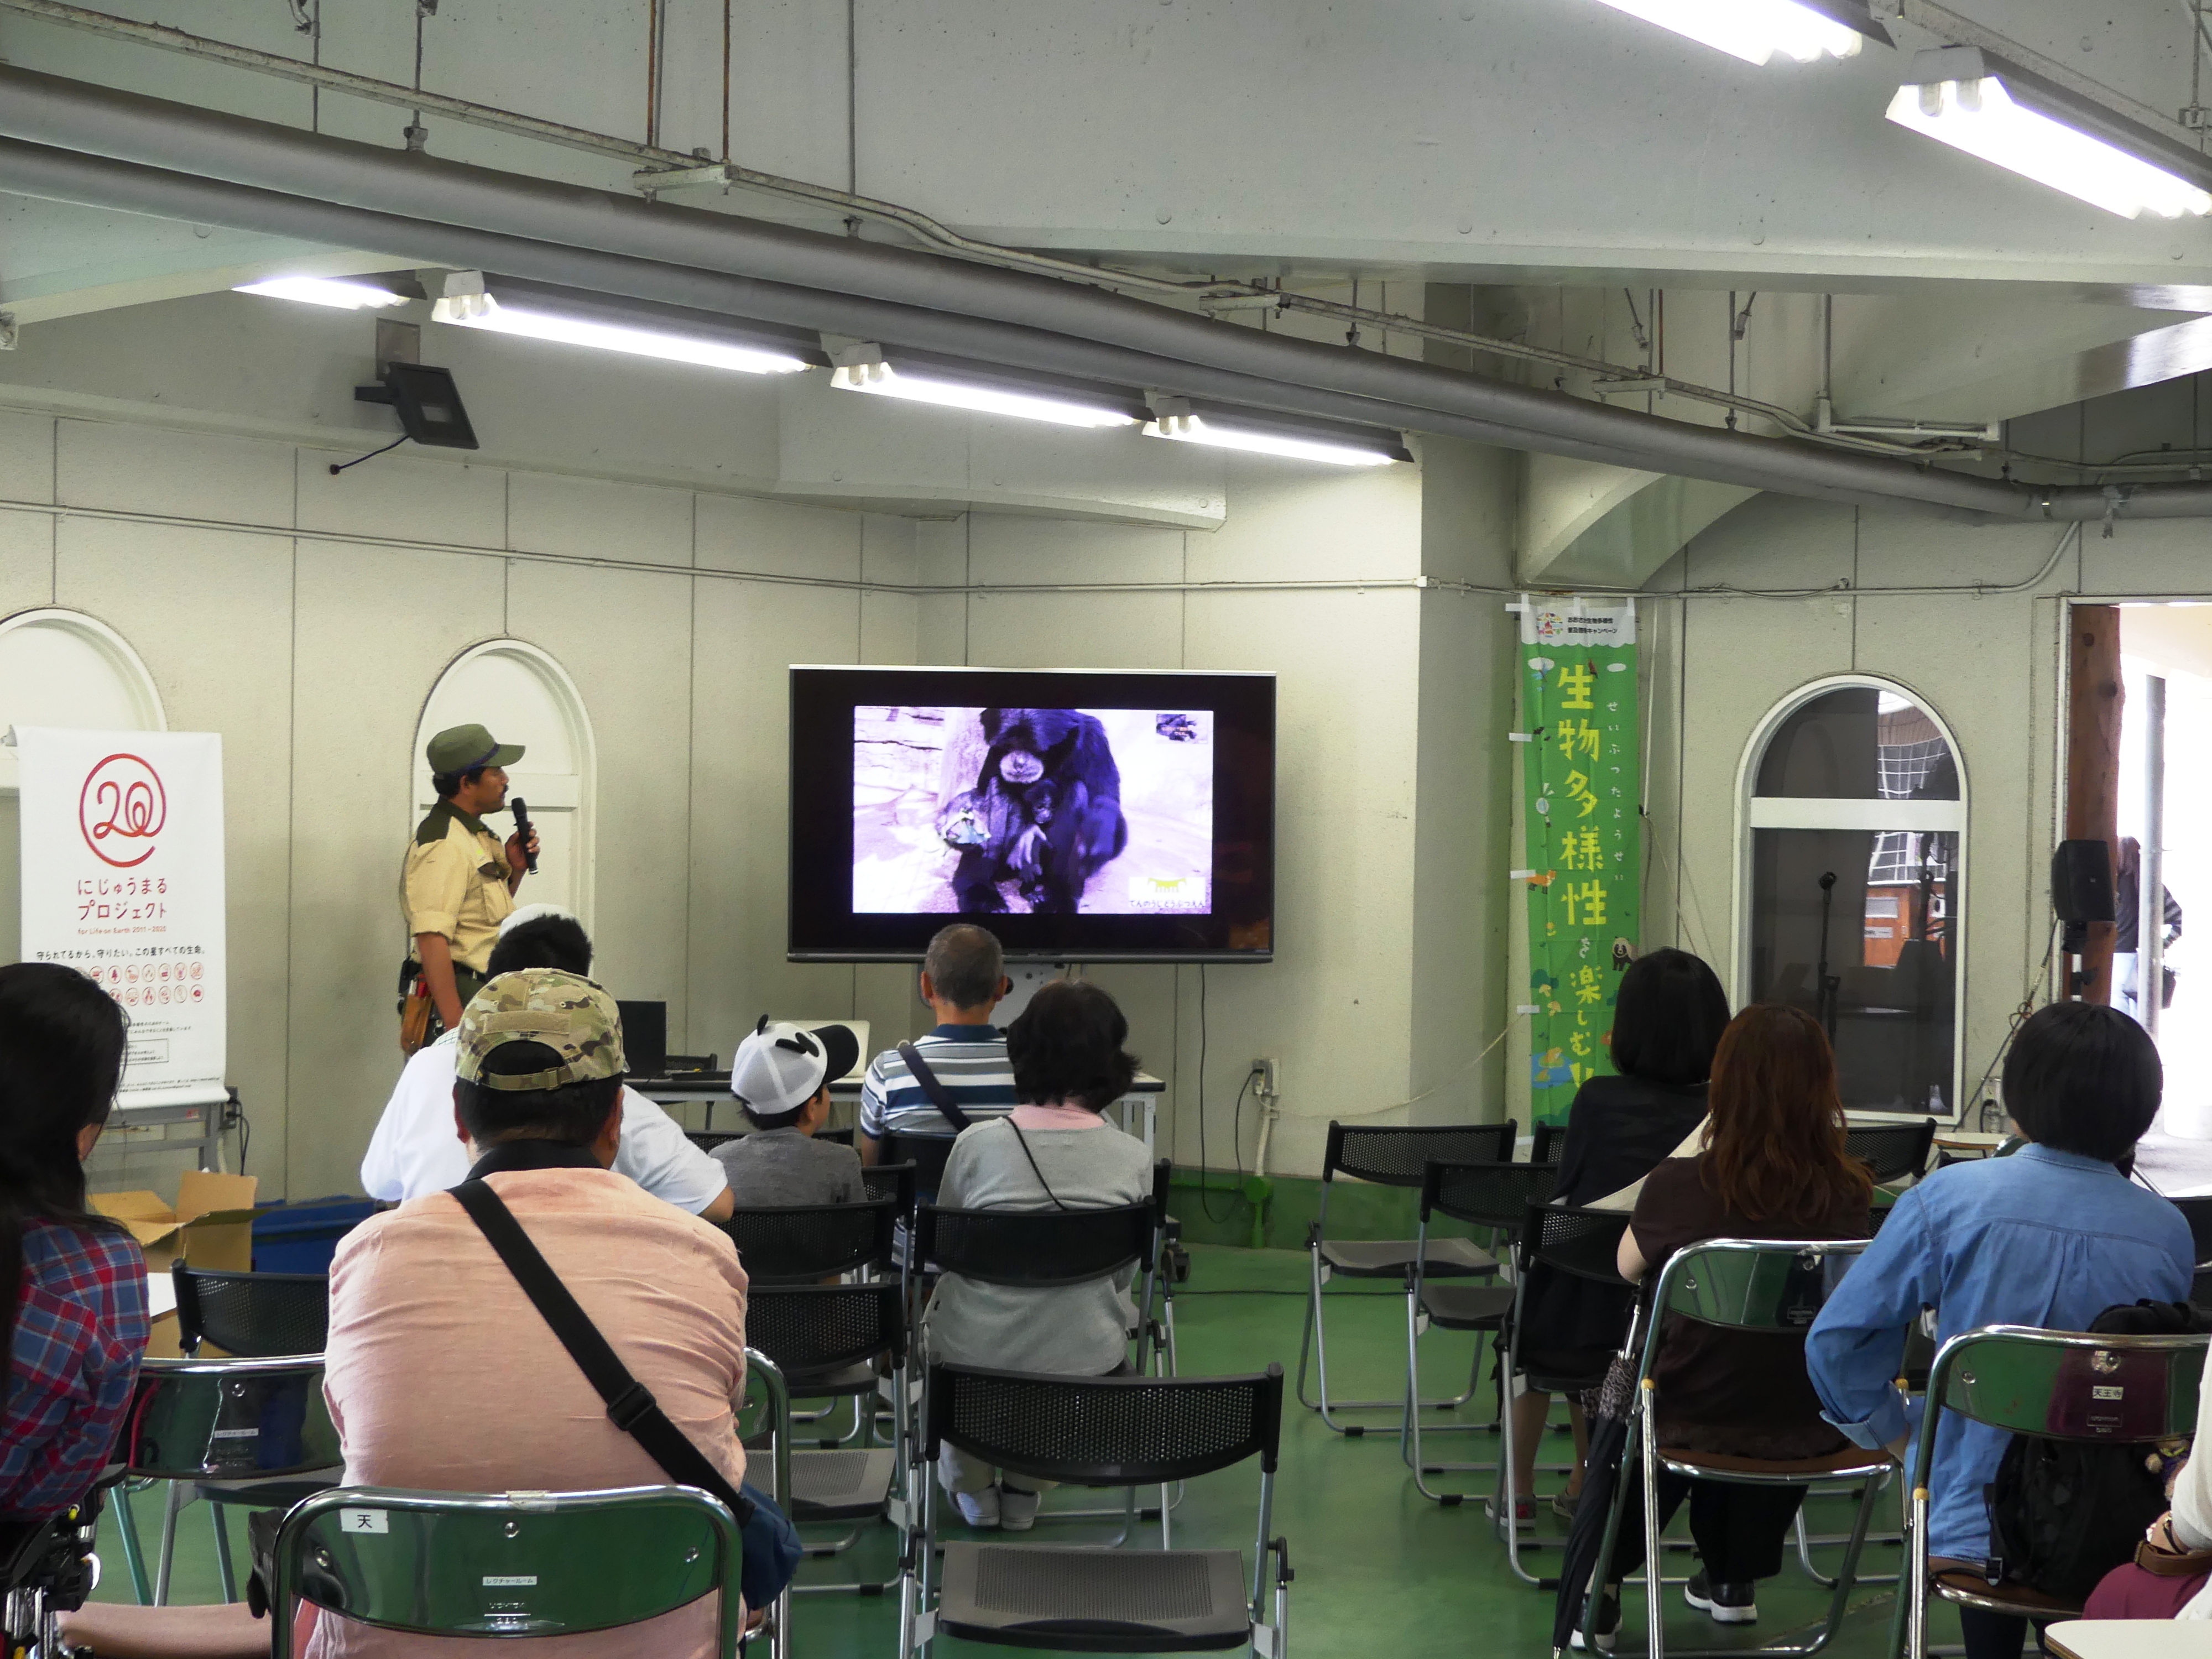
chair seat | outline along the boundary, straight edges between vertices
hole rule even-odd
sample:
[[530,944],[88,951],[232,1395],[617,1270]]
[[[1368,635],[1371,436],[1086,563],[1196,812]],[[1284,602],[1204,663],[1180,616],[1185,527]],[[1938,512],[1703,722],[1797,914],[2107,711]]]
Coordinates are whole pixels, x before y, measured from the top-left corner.
[[1662,1445],[1659,1455],[1663,1468],[1684,1474],[1743,1475],[1794,1481],[1810,1479],[1869,1478],[1886,1473],[1896,1466],[1886,1455],[1851,1445],[1814,1458],[1775,1460]]
[[794,1452],[791,1460],[793,1519],[799,1521],[840,1521],[867,1518],[883,1512],[895,1474],[895,1453],[888,1448]]
[[2081,1603],[2048,1595],[2021,1583],[2008,1582],[1991,1586],[1980,1564],[1930,1557],[1929,1564],[1930,1586],[1945,1599],[1990,1611],[2030,1617],[2039,1620],[2081,1617]]
[[1515,1294],[1510,1287],[1424,1283],[1419,1304],[1434,1327],[1455,1330],[1497,1330],[1511,1310]]
[[1070,1547],[952,1542],[945,1547],[939,1624],[945,1632],[978,1642],[1081,1651],[1164,1652],[1241,1647],[1253,1639],[1242,1553],[1237,1551],[1108,1551]]
[[193,1485],[193,1496],[211,1503],[256,1508],[289,1508],[307,1498],[331,1489],[341,1484],[343,1470],[332,1469],[328,1479],[294,1478],[264,1481],[198,1482]]
[[[1334,1272],[1350,1277],[1401,1278],[1416,1259],[1418,1241],[1323,1241],[1319,1244],[1320,1260]],[[1432,1239],[1428,1245],[1423,1272],[1427,1277],[1462,1277],[1493,1273],[1498,1267],[1495,1257],[1468,1239]]]
[[874,1393],[878,1375],[872,1364],[864,1361],[818,1371],[793,1370],[787,1373],[786,1380],[790,1396],[794,1400]]

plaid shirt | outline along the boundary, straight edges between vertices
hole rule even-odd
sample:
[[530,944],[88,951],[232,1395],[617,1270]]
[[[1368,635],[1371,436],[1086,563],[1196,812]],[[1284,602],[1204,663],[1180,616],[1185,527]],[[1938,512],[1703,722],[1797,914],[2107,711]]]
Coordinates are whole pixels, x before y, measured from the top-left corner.
[[0,1516],[30,1516],[57,1513],[83,1497],[112,1459],[148,1337],[145,1263],[137,1243],[121,1230],[92,1229],[33,1219],[22,1242],[23,1270],[0,1425]]

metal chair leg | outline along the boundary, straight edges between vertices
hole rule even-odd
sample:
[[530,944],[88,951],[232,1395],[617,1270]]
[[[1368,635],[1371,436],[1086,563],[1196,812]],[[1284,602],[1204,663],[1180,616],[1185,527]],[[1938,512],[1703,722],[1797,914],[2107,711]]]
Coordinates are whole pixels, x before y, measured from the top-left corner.
[[216,1549],[218,1577],[223,1601],[227,1603],[239,1600],[234,1565],[231,1556],[223,1504],[210,1499],[208,1504]]
[[137,1603],[141,1606],[149,1605],[150,1595],[143,1550],[130,1500],[131,1480],[119,1481],[114,1490],[117,1532]]
[[184,1503],[184,1483],[176,1481],[167,1483],[160,1556],[157,1566],[155,1588],[155,1606],[167,1606],[178,1517]]

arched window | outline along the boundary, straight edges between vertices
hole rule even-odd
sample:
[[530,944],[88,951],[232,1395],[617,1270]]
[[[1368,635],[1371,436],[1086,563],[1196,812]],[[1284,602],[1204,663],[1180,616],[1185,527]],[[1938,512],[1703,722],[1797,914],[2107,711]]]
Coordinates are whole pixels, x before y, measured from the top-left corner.
[[1957,746],[1938,717],[1900,686],[1856,675],[1820,680],[1796,692],[1765,719],[1747,750],[1741,781],[1736,1002],[1790,1002],[1816,1014],[1834,1040],[1844,1105],[1854,1111],[1954,1116],[1960,1105],[1960,1060],[1957,989],[1964,924],[1963,847],[1968,801]]
[[[542,842],[538,872],[523,883],[520,902],[558,903],[574,910],[589,928],[592,916],[595,746],[587,715],[574,683],[555,659],[538,647],[515,640],[498,640],[471,647],[446,669],[427,699],[412,751],[414,787],[410,831],[436,799],[423,754],[428,739],[441,729],[472,723],[486,726],[501,743],[520,743],[527,752],[510,772],[509,799],[522,796]],[[492,826],[504,837],[510,827],[503,817]]]
[[[92,617],[58,608],[20,612],[0,622],[0,733],[21,726],[123,731],[166,731],[166,714],[154,682],[140,658],[123,637]],[[0,745],[0,963],[19,960],[21,942],[20,828],[17,759],[13,747]]]

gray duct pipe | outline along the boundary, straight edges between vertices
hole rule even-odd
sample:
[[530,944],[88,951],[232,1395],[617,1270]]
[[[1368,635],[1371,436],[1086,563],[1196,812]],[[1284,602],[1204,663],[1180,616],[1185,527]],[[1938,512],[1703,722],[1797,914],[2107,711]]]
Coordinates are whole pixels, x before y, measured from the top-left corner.
[[[841,299],[902,307],[910,326],[933,319],[937,338],[838,323],[801,324],[1040,369],[1041,337],[1060,337],[1061,372],[1318,414],[1316,394],[1327,394],[1336,416],[1801,495],[1916,506],[1993,519],[2212,516],[2212,484],[2040,489],[1677,422],[1373,353],[1290,339],[1066,283],[945,258],[480,169],[0,66],[0,136],[289,197],[306,208],[350,208],[398,222],[380,239],[289,229],[283,233],[436,263],[472,264],[587,287],[609,286],[495,258],[451,252],[461,233],[752,280],[752,284]],[[1086,343],[1169,366],[1166,374],[1073,367],[1105,358],[1078,349]],[[126,210],[235,225],[174,198]],[[960,319],[983,325],[982,344],[950,345]],[[703,307],[794,323],[799,318],[722,302]],[[1018,357],[1008,326],[1031,334]],[[274,218],[279,205],[264,196],[252,206]],[[55,187],[25,191],[81,199]]]

